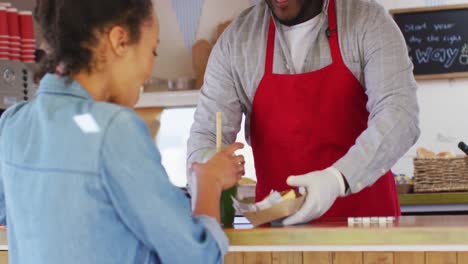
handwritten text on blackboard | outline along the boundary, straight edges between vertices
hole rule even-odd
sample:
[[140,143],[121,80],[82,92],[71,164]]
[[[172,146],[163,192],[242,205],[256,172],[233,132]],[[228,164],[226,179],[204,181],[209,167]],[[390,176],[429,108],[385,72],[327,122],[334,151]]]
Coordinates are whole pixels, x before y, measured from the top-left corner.
[[[403,29],[405,33],[409,34],[414,33],[406,40],[410,43],[414,43],[419,44],[424,43],[426,44],[424,48],[418,48],[414,51],[415,53],[417,63],[420,64],[435,62],[441,63],[446,68],[450,68],[456,60],[465,65],[468,64],[468,47],[465,43],[465,49],[461,52],[459,47],[437,48],[431,46],[431,43],[445,43],[449,45],[453,45],[462,42],[462,36],[458,34],[452,34],[448,31],[455,27],[455,23],[434,23],[434,24],[423,22],[424,23],[410,24],[405,24]],[[429,34],[419,34],[424,32],[426,33],[433,32]]]

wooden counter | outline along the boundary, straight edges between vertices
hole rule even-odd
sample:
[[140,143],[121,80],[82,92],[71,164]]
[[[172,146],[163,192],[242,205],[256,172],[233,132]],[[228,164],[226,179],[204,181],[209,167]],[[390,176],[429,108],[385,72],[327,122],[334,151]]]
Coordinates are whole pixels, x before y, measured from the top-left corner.
[[230,252],[226,258],[226,263],[245,264],[256,263],[261,264],[278,263],[291,263],[295,264],[308,263],[333,264],[368,264],[372,263],[391,264],[404,264],[408,263],[417,264],[445,264],[468,263],[468,216],[407,216],[399,218],[394,224],[383,227],[373,223],[369,227],[359,226],[348,227],[346,219],[342,219],[321,223],[294,227],[241,229],[225,229],[231,243]]
[[[230,240],[230,252],[225,259],[225,264],[390,264],[468,264],[468,216],[405,216],[400,218],[392,225],[379,226],[378,224],[372,224],[368,227],[362,226],[348,226],[346,219],[338,219],[326,222],[292,227],[270,227],[239,229],[226,229],[225,231]],[[7,247],[6,233],[4,229],[0,229],[0,264],[7,264]],[[247,225],[236,225],[236,228],[245,228]]]

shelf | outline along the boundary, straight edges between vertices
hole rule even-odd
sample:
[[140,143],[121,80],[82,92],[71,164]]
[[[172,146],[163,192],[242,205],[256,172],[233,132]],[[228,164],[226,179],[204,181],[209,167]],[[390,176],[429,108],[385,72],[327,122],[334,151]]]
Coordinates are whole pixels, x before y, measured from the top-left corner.
[[146,92],[141,94],[140,99],[135,107],[138,108],[161,107],[167,108],[180,107],[194,107],[197,105],[199,94],[199,90],[186,90],[184,91],[170,91],[150,92]]
[[422,193],[400,194],[399,196],[401,206],[402,205],[434,205],[457,204],[468,204],[468,192],[454,192],[450,193]]

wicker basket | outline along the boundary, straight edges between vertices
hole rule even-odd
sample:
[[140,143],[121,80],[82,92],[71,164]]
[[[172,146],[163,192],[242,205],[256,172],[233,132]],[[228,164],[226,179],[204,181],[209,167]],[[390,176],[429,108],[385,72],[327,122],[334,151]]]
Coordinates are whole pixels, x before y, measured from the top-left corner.
[[458,156],[454,158],[427,158],[423,159],[419,158],[414,158],[414,192],[441,192],[464,191],[468,191],[468,156]]

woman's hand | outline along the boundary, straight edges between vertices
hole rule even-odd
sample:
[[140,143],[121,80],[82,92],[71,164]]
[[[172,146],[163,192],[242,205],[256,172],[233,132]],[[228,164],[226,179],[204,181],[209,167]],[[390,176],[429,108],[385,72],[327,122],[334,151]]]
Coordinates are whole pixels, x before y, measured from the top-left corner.
[[234,152],[244,147],[243,143],[234,143],[213,156],[210,160],[205,163],[192,163],[191,170],[195,173],[198,182],[203,182],[208,183],[214,187],[219,188],[220,191],[225,190],[235,185],[245,173],[245,160],[243,155],[235,155]]

